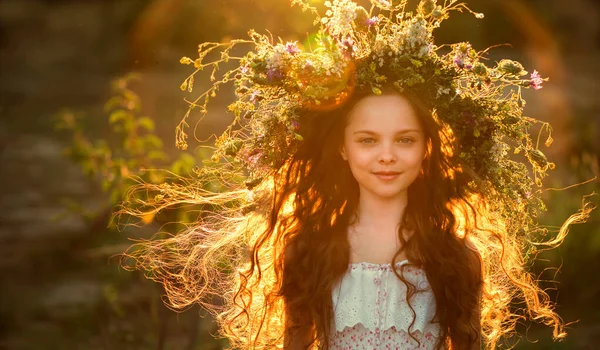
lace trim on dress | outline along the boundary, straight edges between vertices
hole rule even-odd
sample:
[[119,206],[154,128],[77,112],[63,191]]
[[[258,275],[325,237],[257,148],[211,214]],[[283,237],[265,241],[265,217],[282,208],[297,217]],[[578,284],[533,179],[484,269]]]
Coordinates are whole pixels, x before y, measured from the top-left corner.
[[350,328],[346,327],[342,332],[337,332],[329,344],[330,349],[341,350],[347,350],[400,349],[404,350],[425,349],[434,349],[438,342],[437,333],[430,331],[424,333],[417,331],[413,333],[413,337],[409,336],[406,331],[392,327],[381,332],[375,332],[367,329],[360,323]]

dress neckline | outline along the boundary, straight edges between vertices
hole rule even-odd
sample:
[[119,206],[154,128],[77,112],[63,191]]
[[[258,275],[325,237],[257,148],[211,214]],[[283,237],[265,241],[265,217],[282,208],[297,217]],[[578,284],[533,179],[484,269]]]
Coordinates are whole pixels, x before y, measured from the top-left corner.
[[[369,267],[376,267],[374,268],[381,267],[391,267],[391,263],[382,263],[362,262],[357,262],[355,263],[350,263],[349,266],[354,267],[360,266]],[[408,259],[404,259],[404,260],[396,262],[395,264],[396,266],[403,265],[409,263]]]

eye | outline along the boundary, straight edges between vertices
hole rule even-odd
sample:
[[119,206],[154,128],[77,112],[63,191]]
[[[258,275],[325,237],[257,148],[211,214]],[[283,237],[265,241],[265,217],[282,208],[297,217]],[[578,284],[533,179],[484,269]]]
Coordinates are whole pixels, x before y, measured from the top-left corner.
[[405,144],[409,144],[414,142],[415,140],[411,138],[407,137],[402,138],[398,139],[399,142]]
[[374,138],[364,138],[359,140],[359,143],[372,143],[376,141]]

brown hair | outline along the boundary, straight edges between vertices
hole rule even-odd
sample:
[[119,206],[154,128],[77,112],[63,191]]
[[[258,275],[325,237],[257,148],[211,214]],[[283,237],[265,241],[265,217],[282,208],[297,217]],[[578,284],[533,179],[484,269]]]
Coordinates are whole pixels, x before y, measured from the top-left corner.
[[[156,210],[184,202],[211,206],[218,214],[207,214],[191,228],[165,240],[144,242],[129,253],[138,267],[153,272],[150,277],[164,283],[170,304],[176,308],[198,303],[216,314],[222,334],[229,339],[234,349],[266,349],[280,346],[303,349],[317,347],[327,350],[332,317],[332,290],[346,272],[350,261],[346,231],[358,202],[358,185],[339,153],[349,111],[366,93],[357,92],[339,108],[322,111],[303,111],[299,121],[299,132],[304,140],[294,154],[251,192],[255,206],[249,211],[231,204],[231,199],[249,191],[242,188],[223,194],[212,193],[198,188],[192,183],[172,189],[157,186],[153,188],[171,196],[159,204],[148,202]],[[500,338],[513,332],[516,320],[522,316],[510,309],[510,303],[515,297],[525,301],[527,315],[553,327],[556,339],[564,336],[562,321],[554,312],[546,294],[525,269],[523,257],[526,244],[504,231],[500,218],[486,205],[486,198],[477,189],[479,181],[471,170],[461,162],[455,151],[461,147],[449,128],[438,120],[434,111],[409,94],[403,94],[411,103],[418,115],[426,135],[428,148],[421,176],[408,188],[408,203],[398,235],[403,245],[392,263],[404,252],[411,263],[424,268],[436,301],[436,319],[441,327],[440,348],[464,349],[482,336],[487,348],[495,348]],[[415,231],[407,242],[401,233],[404,227]],[[211,296],[222,298],[224,305],[216,305]],[[568,221],[561,231],[557,243],[563,239]],[[416,290],[409,285],[407,301]],[[397,277],[405,282],[400,271],[395,271]],[[144,212],[123,211],[137,215]]]
[[[298,223],[296,231],[286,237],[287,254],[284,265],[282,294],[286,303],[287,331],[297,335],[303,326],[306,334],[314,326],[318,329],[313,340],[327,339],[332,315],[331,295],[332,289],[346,271],[349,261],[349,247],[346,230],[358,203],[358,186],[349,169],[337,151],[343,140],[343,133],[349,112],[365,94],[357,94],[341,108],[327,112],[306,114],[299,124],[303,126],[304,144],[290,162],[298,167],[290,167],[283,183],[289,185],[288,179],[298,179],[298,186],[295,192],[295,217],[305,219]],[[442,339],[451,338],[453,344],[466,344],[477,339],[479,325],[472,325],[473,315],[478,313],[478,291],[481,283],[480,266],[477,254],[467,246],[466,239],[458,237],[454,231],[456,220],[448,205],[454,201],[466,201],[462,190],[469,179],[462,176],[447,177],[451,168],[449,155],[442,152],[442,130],[428,109],[413,96],[404,94],[418,114],[428,145],[421,176],[409,187],[407,208],[398,233],[403,248],[395,255],[393,264],[403,250],[411,263],[424,267],[437,302],[437,315],[442,331]],[[416,232],[407,243],[402,232],[406,227]],[[413,286],[408,288],[407,302],[415,291]],[[399,271],[395,271],[397,277],[410,286]]]

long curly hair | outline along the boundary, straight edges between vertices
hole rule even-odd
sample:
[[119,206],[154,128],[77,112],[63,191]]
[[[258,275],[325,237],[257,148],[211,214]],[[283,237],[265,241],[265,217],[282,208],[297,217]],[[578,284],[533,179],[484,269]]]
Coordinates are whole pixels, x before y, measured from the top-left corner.
[[[299,132],[304,140],[293,155],[259,184],[252,184],[252,188],[233,186],[223,193],[207,190],[204,185],[192,180],[163,185],[143,184],[132,189],[119,214],[144,216],[170,207],[193,204],[202,208],[198,221],[177,235],[140,242],[127,252],[131,267],[147,271],[147,276],[164,284],[170,307],[178,309],[197,303],[214,314],[219,324],[221,335],[228,338],[233,349],[310,348],[327,349],[333,315],[332,290],[347,271],[350,260],[350,247],[347,232],[359,201],[359,187],[348,166],[339,153],[349,112],[367,93],[355,92],[344,104],[335,109],[302,111]],[[462,349],[479,340],[489,349],[495,348],[502,338],[512,336],[518,319],[529,318],[552,327],[555,339],[565,337],[564,323],[553,310],[553,304],[526,267],[526,253],[530,256],[539,245],[515,234],[510,222],[493,211],[482,191],[476,190],[483,185],[458,156],[461,146],[448,126],[440,122],[435,111],[408,93],[403,93],[417,113],[427,140],[427,149],[420,176],[408,187],[408,204],[398,231],[401,247],[391,262],[397,277],[408,285],[407,303],[416,290],[403,277],[395,263],[404,254],[413,266],[423,267],[436,300],[436,319],[442,331],[438,348]],[[562,242],[570,224],[584,220],[590,209],[585,209],[570,218],[546,246],[557,246]],[[142,190],[150,194],[142,207],[134,206],[132,198]],[[251,195],[251,207],[238,199]],[[415,233],[407,240],[402,232],[407,229]],[[516,310],[513,302],[524,302],[525,307]]]

